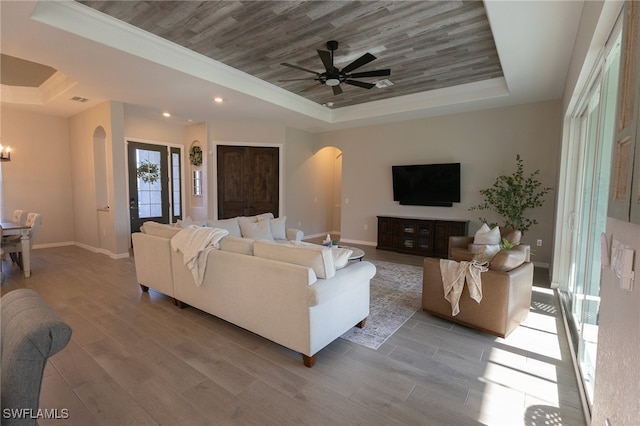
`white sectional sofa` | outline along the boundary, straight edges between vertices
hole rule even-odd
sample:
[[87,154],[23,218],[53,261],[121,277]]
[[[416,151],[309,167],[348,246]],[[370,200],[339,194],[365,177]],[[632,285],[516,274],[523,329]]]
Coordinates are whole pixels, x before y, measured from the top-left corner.
[[[375,273],[375,266],[368,261],[347,263],[348,254],[329,248],[297,241],[277,242],[271,239],[253,239],[230,234],[219,241],[219,249],[206,251],[206,267],[201,285],[197,285],[191,272],[184,263],[182,254],[171,248],[171,237],[181,229],[165,225],[146,223],[141,232],[132,235],[137,279],[144,292],[151,288],[174,298],[178,307],[186,304],[202,310],[300,353],[306,366],[313,367],[318,352],[353,326],[363,327],[369,312],[369,284]],[[289,233],[292,237],[301,236],[296,233]]]

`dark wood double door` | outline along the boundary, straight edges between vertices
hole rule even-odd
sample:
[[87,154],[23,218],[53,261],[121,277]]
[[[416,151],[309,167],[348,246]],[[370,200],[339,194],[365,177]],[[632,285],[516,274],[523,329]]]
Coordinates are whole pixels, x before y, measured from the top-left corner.
[[239,146],[217,145],[217,164],[218,218],[222,219],[238,216],[249,216],[269,212],[273,213],[275,217],[279,217],[279,147],[271,147]]

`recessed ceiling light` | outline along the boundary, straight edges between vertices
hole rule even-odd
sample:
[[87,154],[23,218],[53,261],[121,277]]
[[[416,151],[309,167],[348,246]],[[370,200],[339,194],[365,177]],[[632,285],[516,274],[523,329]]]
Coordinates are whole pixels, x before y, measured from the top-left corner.
[[222,103],[223,102],[223,98],[221,97],[215,97],[213,98],[214,102],[218,103]]
[[75,97],[69,98],[73,101],[79,102],[83,103],[88,101],[89,99],[83,97],[77,96],[73,96]]
[[171,114],[168,112],[164,112],[162,115],[165,117],[171,117]]

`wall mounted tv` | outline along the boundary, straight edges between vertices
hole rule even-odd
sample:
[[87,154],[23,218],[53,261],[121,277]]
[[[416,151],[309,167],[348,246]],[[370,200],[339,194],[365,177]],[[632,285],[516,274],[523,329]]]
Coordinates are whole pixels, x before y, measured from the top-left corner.
[[445,163],[441,164],[432,164],[392,166],[393,192],[394,201],[398,201],[402,205],[440,206],[451,207],[454,202],[460,202],[460,163]]

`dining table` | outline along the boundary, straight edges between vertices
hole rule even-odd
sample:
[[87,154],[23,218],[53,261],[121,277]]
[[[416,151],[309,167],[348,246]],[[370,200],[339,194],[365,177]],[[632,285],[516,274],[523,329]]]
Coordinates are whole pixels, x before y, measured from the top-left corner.
[[30,227],[26,225],[22,225],[13,221],[2,219],[0,223],[2,227],[2,236],[19,235],[21,244],[22,256],[22,263],[24,276],[28,278],[31,274],[31,268],[30,259],[31,255],[30,234]]

